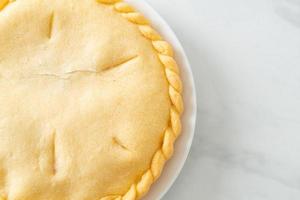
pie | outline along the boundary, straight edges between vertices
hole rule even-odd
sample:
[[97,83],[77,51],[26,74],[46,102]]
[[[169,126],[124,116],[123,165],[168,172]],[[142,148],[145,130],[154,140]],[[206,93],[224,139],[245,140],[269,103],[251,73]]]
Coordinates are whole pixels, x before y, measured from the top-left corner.
[[178,70],[171,47],[151,26],[147,19],[125,2],[112,0],[0,0],[0,200],[132,200],[139,199],[146,194],[150,187],[160,175],[165,162],[172,156],[174,142],[181,130],[180,116],[183,111],[182,86]]

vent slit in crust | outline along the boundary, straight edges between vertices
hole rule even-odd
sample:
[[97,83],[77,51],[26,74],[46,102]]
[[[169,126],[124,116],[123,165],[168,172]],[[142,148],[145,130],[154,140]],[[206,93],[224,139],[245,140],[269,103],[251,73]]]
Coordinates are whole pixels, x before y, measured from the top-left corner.
[[113,137],[113,143],[119,146],[123,149],[127,151],[129,151],[129,149],[121,142],[119,138],[115,137]]
[[138,58],[138,55],[133,55],[135,56],[130,57],[111,66],[105,67],[105,70],[104,68],[103,72],[106,71],[107,71],[114,68],[120,67]]
[[56,141],[56,131],[54,131],[52,137],[52,149],[51,147],[52,153],[52,170],[54,176],[57,172],[57,168],[56,163],[57,156]]
[[49,22],[49,23],[48,38],[51,39],[53,34],[54,23],[55,17],[54,12],[53,12],[50,17]]

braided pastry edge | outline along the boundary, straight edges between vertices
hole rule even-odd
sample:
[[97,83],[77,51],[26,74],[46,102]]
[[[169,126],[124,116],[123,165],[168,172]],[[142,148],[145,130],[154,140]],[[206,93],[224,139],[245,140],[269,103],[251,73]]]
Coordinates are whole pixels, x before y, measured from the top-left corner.
[[170,100],[172,105],[170,111],[170,122],[164,134],[162,145],[155,153],[151,163],[151,167],[142,175],[140,180],[136,183],[133,183],[127,193],[123,195],[107,196],[100,199],[101,200],[137,200],[144,196],[149,190],[151,186],[158,178],[161,174],[163,168],[166,161],[172,156],[174,143],[181,131],[181,122],[180,117],[183,111],[182,87],[182,83],[179,74],[179,70],[176,61],[175,61],[172,48],[170,44],[163,40],[161,36],[151,27],[149,22],[146,18],[127,3],[122,0],[96,0],[100,3],[113,7],[113,9],[125,18],[132,23],[137,25],[142,35],[146,38],[150,40],[157,53],[158,57],[165,69],[165,73],[169,86],[169,92]]

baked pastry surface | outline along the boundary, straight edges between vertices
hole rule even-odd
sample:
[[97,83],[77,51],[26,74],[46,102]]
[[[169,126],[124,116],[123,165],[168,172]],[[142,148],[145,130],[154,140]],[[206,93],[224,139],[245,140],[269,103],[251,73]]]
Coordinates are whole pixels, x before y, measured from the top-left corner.
[[180,115],[183,109],[181,97],[181,84],[171,48],[148,24],[147,20],[124,2],[104,0],[20,0],[14,1],[0,0],[0,154],[0,198],[11,200],[86,200],[137,199],[143,196],[159,175],[165,162],[172,154],[173,143],[180,131]]

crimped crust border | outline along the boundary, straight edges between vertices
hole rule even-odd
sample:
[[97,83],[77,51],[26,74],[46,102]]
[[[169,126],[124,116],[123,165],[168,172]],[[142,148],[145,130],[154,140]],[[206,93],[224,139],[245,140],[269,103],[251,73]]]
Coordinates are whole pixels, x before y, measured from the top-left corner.
[[163,40],[161,36],[152,28],[148,20],[127,3],[122,0],[96,0],[100,3],[113,7],[115,11],[132,23],[137,25],[142,35],[146,38],[150,40],[157,53],[159,59],[165,68],[165,74],[169,84],[169,94],[172,105],[170,111],[170,122],[164,134],[162,145],[155,153],[151,163],[151,167],[142,175],[140,180],[136,183],[133,183],[127,193],[123,195],[116,195],[103,197],[99,200],[135,200],[139,199],[147,193],[153,183],[157,180],[161,173],[166,161],[172,156],[174,143],[181,131],[181,122],[180,117],[183,111],[182,84],[179,74],[179,70],[175,60],[172,48],[170,44]]
[[[157,53],[159,59],[165,68],[165,73],[169,86],[169,94],[171,102],[170,117],[170,121],[168,126],[166,129],[164,134],[161,148],[156,151],[152,160],[150,168],[143,174],[138,182],[132,184],[129,190],[123,195],[110,195],[99,199],[102,200],[137,200],[144,196],[149,190],[152,184],[157,180],[161,173],[166,161],[172,156],[174,143],[181,132],[181,122],[180,117],[183,111],[182,87],[182,83],[179,74],[179,70],[176,62],[174,58],[173,50],[170,44],[163,40],[161,36],[152,28],[148,20],[140,13],[134,10],[134,8],[122,0],[95,0],[98,2],[105,5],[113,7],[115,11],[132,23],[137,25],[142,35],[146,38],[150,40]],[[10,3],[14,0],[0,0],[0,11]],[[6,198],[0,195],[0,200],[6,200]]]

